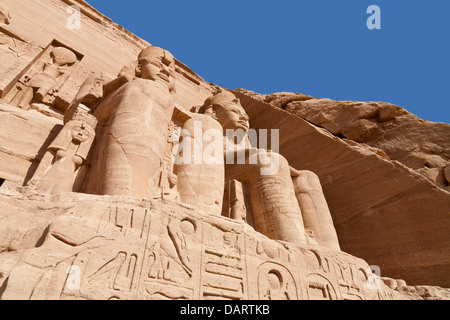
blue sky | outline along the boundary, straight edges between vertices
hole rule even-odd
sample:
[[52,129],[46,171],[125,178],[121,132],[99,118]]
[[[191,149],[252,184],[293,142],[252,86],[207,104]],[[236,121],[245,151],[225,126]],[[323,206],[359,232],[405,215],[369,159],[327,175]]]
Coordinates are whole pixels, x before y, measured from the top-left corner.
[[[300,0],[229,0],[225,1],[209,0],[172,1],[136,0],[119,1],[107,0],[86,0],[94,7],[117,23],[154,45],[162,47],[172,52],[176,58],[187,65],[207,81],[229,89],[241,88],[268,94],[281,91],[298,92],[314,96],[338,100],[381,101],[393,103],[404,108],[425,120],[450,123],[450,0]],[[381,29],[368,30],[366,22],[371,15],[366,12],[369,5],[377,5],[381,10]]]

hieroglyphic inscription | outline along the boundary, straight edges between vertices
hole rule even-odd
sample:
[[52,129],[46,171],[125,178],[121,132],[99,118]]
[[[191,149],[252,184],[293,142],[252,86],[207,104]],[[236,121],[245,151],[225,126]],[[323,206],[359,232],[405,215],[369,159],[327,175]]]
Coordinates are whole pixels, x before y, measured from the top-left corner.
[[342,297],[342,299],[347,300],[362,300],[361,291],[360,285],[357,272],[355,265],[351,263],[347,264],[341,263],[334,263],[336,274],[338,281],[339,287]]
[[259,266],[258,271],[258,291],[260,300],[298,300],[297,287],[293,275],[282,265],[271,262],[266,262]]
[[301,282],[298,274],[299,266],[295,252],[291,248],[280,242],[268,239],[264,237],[257,238],[246,236],[246,254],[252,258],[247,260],[247,276],[249,288],[249,299],[254,300],[294,300],[301,299],[302,295],[300,286]]
[[[72,264],[82,270],[81,286],[78,295],[89,297],[93,295],[98,295],[98,286],[103,287],[102,294],[104,299],[135,299],[137,292],[145,247],[150,228],[150,212],[148,208],[119,206],[108,206],[98,224],[96,232],[97,236],[105,239],[103,245],[80,252]],[[74,294],[69,290],[65,289],[65,295]]]
[[145,253],[145,257],[141,280],[142,282],[139,297],[143,299],[194,299],[194,288],[198,282],[199,270],[199,260],[201,244],[201,225],[198,221],[186,216],[177,216],[172,213],[155,219],[151,234],[147,242]]
[[204,238],[205,241],[202,253],[202,269],[201,292],[200,299],[213,300],[241,300],[246,298],[245,270],[244,253],[244,239],[243,235],[232,231],[213,226],[208,226]]
[[362,260],[350,256],[338,255],[335,253],[325,253],[315,249],[307,251],[304,255],[308,269],[308,277],[307,292],[311,299],[328,299],[351,300],[372,300],[381,299],[383,295],[383,289],[369,283],[369,274],[367,273],[368,265]]
[[333,285],[330,280],[322,275],[316,273],[312,273],[307,276],[307,286],[308,300],[337,300],[337,295]]

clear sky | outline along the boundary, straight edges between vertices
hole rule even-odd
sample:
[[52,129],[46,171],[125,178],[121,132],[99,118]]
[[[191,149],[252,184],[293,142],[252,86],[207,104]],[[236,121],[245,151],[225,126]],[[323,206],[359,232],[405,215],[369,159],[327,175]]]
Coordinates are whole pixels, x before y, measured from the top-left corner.
[[[340,100],[375,101],[389,102],[400,106],[426,120],[450,123],[450,0],[225,0],[158,0],[87,0],[88,3],[120,25],[154,45],[163,47],[207,81],[229,89],[243,88],[257,92],[268,94],[281,91],[298,92],[318,97]],[[367,22],[374,12],[366,13],[369,5],[377,5],[381,12],[381,29],[368,29]]]

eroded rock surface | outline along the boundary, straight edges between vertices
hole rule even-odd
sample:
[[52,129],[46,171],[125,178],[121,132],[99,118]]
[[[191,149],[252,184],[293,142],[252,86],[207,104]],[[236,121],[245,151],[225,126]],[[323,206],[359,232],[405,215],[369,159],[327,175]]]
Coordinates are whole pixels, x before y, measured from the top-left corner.
[[[228,90],[207,82],[165,50],[136,37],[81,0],[45,0],[32,2],[3,0],[0,10],[0,299],[159,299],[308,300],[449,299],[450,245],[448,235],[450,222],[448,182],[450,178],[448,146],[450,130],[447,124],[424,122],[401,108],[386,103],[338,101],[285,92],[263,95],[245,90]],[[74,33],[68,26],[68,7],[78,6],[82,27]]]
[[384,102],[337,101],[323,98],[316,98],[299,93],[289,93],[283,92],[266,95],[262,95],[244,90],[239,90],[259,100],[285,110],[329,131],[340,138],[347,139],[365,145],[382,150],[390,159],[398,161],[418,172],[428,178],[440,187],[449,190],[449,180],[445,173],[450,164],[450,124],[442,123],[435,123],[421,119],[398,106]]

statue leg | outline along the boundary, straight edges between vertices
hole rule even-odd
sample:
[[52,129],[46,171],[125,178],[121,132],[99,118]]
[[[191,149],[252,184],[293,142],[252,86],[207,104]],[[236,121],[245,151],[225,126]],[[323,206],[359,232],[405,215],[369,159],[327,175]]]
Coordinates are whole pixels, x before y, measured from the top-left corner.
[[[98,172],[100,176],[97,179],[100,185],[98,192],[99,194],[112,195],[131,195],[131,168],[128,163],[124,150],[116,140],[111,135],[107,134],[104,139],[103,139],[99,154],[101,155],[102,163],[102,168]],[[107,159],[109,163],[105,163]]]
[[158,155],[156,155],[151,159],[146,158],[146,157],[134,154],[126,154],[127,162],[130,166],[131,182],[131,195],[136,197],[143,198],[151,198],[157,194],[157,188],[161,171],[160,166],[160,161]]
[[25,90],[18,104],[18,107],[22,109],[27,110],[30,108],[30,102],[32,101],[34,94],[34,89],[31,87],[30,87],[26,89]]
[[336,231],[333,222],[331,214],[321,187],[320,181],[317,175],[310,171],[300,171],[294,170],[294,175],[293,180],[296,196],[302,213],[305,229],[312,231],[318,244],[333,250],[340,251],[340,248]]
[[[187,203],[208,212],[211,215],[221,216],[222,211],[225,177],[223,160],[223,145],[222,128],[219,123],[215,122],[209,123],[204,118],[189,119],[182,125],[182,141],[179,146],[176,162],[174,166],[174,174],[178,176],[177,185],[178,193],[182,202]],[[216,136],[209,141],[204,141],[204,136],[207,131],[216,133]],[[201,136],[196,136],[196,128],[200,129]],[[217,162],[213,161],[212,153],[214,152]],[[196,163],[197,157],[201,159],[201,163]],[[185,157],[185,161],[181,161],[182,158],[181,153]],[[196,151],[196,145],[202,148]],[[195,155],[196,152],[200,154]]]
[[[256,230],[273,239],[299,244],[306,243],[306,237],[302,219],[301,211],[295,195],[294,188],[290,174],[290,169],[287,160],[279,154],[278,172],[270,175],[264,175],[262,169],[269,167],[260,163],[259,160],[251,162],[252,158],[250,156],[246,169],[250,187],[250,199],[252,207],[254,223]],[[250,164],[255,162],[257,164]]]

